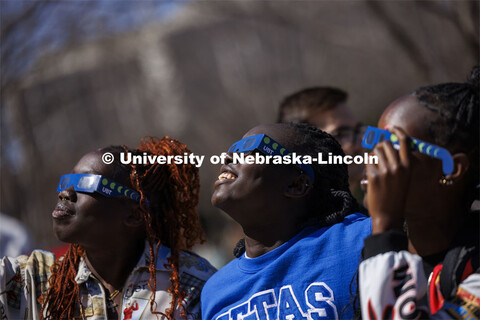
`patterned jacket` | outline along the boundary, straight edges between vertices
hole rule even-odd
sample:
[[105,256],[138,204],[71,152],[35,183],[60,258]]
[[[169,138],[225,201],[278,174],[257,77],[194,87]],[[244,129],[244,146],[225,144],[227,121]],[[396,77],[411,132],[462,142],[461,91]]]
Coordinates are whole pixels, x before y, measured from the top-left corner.
[[[49,252],[36,250],[29,256],[21,256],[17,258],[6,257],[0,260],[0,319],[40,319],[41,306],[38,302],[38,298],[48,289],[48,279],[51,274],[50,268],[55,263],[55,256]],[[122,319],[157,319],[151,314],[149,302],[152,292],[148,285],[150,274],[148,269],[150,254],[147,246],[136,266],[130,274],[122,291]],[[195,319],[200,318],[200,293],[205,282],[216,270],[204,259],[189,251],[182,251],[180,257],[180,289],[186,293],[184,304],[186,308],[188,319]],[[82,257],[75,280],[80,285],[80,299],[82,303],[77,308],[78,317],[81,318],[81,308],[88,320],[107,319],[107,308],[112,307],[110,302],[106,297],[105,289],[92,273]],[[164,266],[171,251],[166,247],[160,245],[157,257],[156,266],[156,292],[155,301],[157,306],[156,311],[163,311],[170,307],[171,296],[167,291],[171,284],[169,279],[170,271]],[[176,310],[176,318],[180,319],[180,310]]]
[[[425,262],[422,258],[407,251],[407,236],[400,231],[390,230],[383,233],[371,236],[365,239],[364,256],[365,260],[360,264],[359,273],[359,283],[362,314],[362,319],[480,319],[480,273],[478,244],[453,245],[444,256],[441,262],[435,265],[432,272],[425,273]],[[473,233],[466,232],[466,238]]]

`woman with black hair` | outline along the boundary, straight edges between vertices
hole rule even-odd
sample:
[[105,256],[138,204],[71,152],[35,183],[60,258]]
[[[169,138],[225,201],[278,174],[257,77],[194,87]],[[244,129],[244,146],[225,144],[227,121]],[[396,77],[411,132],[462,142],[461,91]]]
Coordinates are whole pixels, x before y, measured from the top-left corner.
[[[470,211],[472,203],[479,195],[479,82],[480,68],[475,66],[469,80],[464,83],[448,83],[424,87],[393,102],[382,115],[378,126],[389,130],[397,136],[399,141],[399,153],[395,150],[389,141],[380,142],[373,151],[379,158],[378,165],[367,165],[368,183],[366,201],[372,220],[372,235],[365,240],[364,259],[359,268],[359,282],[362,317],[368,319],[390,318],[401,319],[426,318],[445,318],[478,319],[480,315],[479,213]],[[418,152],[411,152],[409,136],[445,148],[451,155],[453,166],[451,173],[443,174],[442,161]],[[402,229],[406,227],[406,235]]]
[[355,213],[357,205],[349,190],[347,168],[345,164],[322,165],[318,164],[261,164],[233,163],[235,152],[269,155],[288,155],[289,151],[318,158],[318,154],[322,153],[325,159],[330,152],[334,155],[344,155],[340,146],[329,134],[303,124],[273,124],[257,126],[245,134],[244,138],[233,145],[229,150],[227,163],[223,165],[212,196],[212,203],[224,211],[241,225],[246,237],[236,248],[237,258],[219,271],[207,282],[202,292],[202,320],[241,319],[302,319],[323,317],[335,320],[344,311],[341,317],[352,318],[352,308],[344,309],[350,298],[349,286],[358,265],[362,241],[371,231],[369,218]]

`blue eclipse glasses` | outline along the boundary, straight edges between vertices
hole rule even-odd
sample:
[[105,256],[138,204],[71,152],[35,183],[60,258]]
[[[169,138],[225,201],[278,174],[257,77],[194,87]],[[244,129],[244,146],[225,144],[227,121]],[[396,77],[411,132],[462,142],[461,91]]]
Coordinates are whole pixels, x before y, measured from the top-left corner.
[[66,174],[61,177],[56,191],[59,192],[73,186],[75,191],[82,192],[92,193],[96,192],[108,197],[126,197],[135,201],[140,201],[140,194],[137,192],[118,183],[103,176],[94,174]]
[[[445,175],[453,173],[453,159],[449,151],[443,148],[420,140],[415,138],[411,138],[411,146],[412,150],[428,155],[428,156],[442,160],[442,168]],[[368,149],[373,149],[375,145],[383,141],[388,140],[391,142],[395,149],[400,149],[398,137],[394,134],[386,130],[369,126],[362,140],[362,146]]]
[[[237,152],[239,153],[248,152],[256,149],[262,153],[266,155],[277,156],[291,156],[292,153],[268,136],[264,134],[259,134],[257,135],[249,136],[234,143],[228,150],[229,153],[233,153]],[[314,172],[312,167],[308,164],[295,164],[304,172],[305,172],[310,179],[313,184],[314,181]]]

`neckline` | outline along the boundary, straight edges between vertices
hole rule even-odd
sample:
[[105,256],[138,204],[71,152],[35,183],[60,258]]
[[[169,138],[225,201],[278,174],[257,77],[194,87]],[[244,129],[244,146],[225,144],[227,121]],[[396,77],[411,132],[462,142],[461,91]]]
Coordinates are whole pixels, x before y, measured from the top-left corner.
[[294,236],[290,239],[278,247],[258,257],[252,258],[246,256],[246,252],[244,252],[242,256],[237,259],[238,263],[238,267],[244,272],[249,273],[255,273],[263,269],[279,257],[293,245],[301,239],[312,232],[316,230],[315,226],[307,226]]

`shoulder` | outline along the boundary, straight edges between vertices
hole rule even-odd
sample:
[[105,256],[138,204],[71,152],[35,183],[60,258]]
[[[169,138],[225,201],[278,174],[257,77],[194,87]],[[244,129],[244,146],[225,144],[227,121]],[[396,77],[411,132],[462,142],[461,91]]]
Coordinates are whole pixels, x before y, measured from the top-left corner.
[[340,223],[342,227],[352,233],[355,233],[364,238],[371,234],[371,218],[361,213],[354,213],[345,217],[343,221]]
[[35,250],[28,256],[21,256],[17,259],[20,265],[21,270],[22,278],[26,278],[29,277],[36,285],[40,285],[42,291],[46,289],[47,283],[47,279],[52,275],[51,268],[56,263],[55,255],[51,252],[40,250]]
[[185,292],[185,298],[184,298],[187,308],[188,313],[195,319],[200,317],[200,295],[205,283],[217,270],[205,259],[195,253],[188,251],[181,251],[179,259],[180,281],[180,289]]
[[[343,259],[347,259],[353,263],[358,263],[358,258],[363,247],[364,239],[368,237],[371,233],[371,219],[363,214],[355,213],[345,217],[342,221],[332,225],[324,227],[311,227],[305,230],[302,237],[294,247],[298,250],[304,251],[306,246],[308,246],[310,253],[327,257],[340,257]],[[305,254],[299,253],[303,256]]]
[[232,296],[239,298],[244,292],[240,279],[246,275],[240,272],[238,266],[239,260],[242,258],[235,258],[226,265],[219,269],[206,283],[201,293],[201,297],[202,319],[212,319],[214,314],[220,310],[213,311],[219,307],[223,308],[227,300],[229,300]]
[[22,302],[27,296],[32,297],[39,297],[41,293],[46,292],[48,284],[48,279],[51,275],[51,268],[55,262],[55,257],[53,253],[40,250],[35,250],[28,256],[24,255],[16,258],[5,257],[0,260],[0,288],[8,294],[0,296],[0,304],[5,303],[14,310],[19,311],[21,306],[32,301],[26,301]]
[[354,213],[347,216],[341,221],[335,224],[325,227],[321,228],[316,231],[326,236],[333,236],[337,234],[341,236],[345,241],[352,240],[358,241],[359,238],[363,239],[371,234],[371,218],[364,215],[360,213]]
[[[26,262],[26,268],[32,271],[32,273],[50,276],[51,273],[50,268],[55,264],[56,260],[55,255],[51,252],[40,250],[34,250],[26,260],[22,259],[22,262]],[[27,256],[22,256],[25,257]]]
[[472,274],[468,276],[461,282],[458,290],[457,291],[457,296],[461,297],[466,299],[464,300],[470,300],[475,301],[477,305],[480,305],[480,268]]
[[[27,264],[35,264],[42,267],[47,266],[52,266],[55,262],[56,261],[55,256],[52,252],[41,250],[34,250],[27,259]],[[28,256],[24,256],[22,257],[26,257]]]
[[[178,266],[180,274],[189,274],[198,278],[204,281],[217,271],[206,259],[191,251],[187,250],[181,250],[179,254],[179,262]],[[156,258],[156,269],[159,271],[168,271],[169,269],[166,265],[171,254],[171,249],[160,244],[158,246]],[[149,265],[149,260],[148,244],[147,244],[144,255],[137,265],[137,267],[145,267]]]
[[54,254],[50,252],[41,250],[35,250],[28,256],[24,255],[14,258],[9,257],[5,257],[1,259],[1,263],[2,269],[8,268],[12,270],[20,271],[24,271],[28,269],[30,273],[39,274],[50,274],[50,269],[56,261]]
[[358,212],[349,215],[345,217],[343,221],[341,223],[346,224],[344,225],[361,224],[367,224],[371,223],[371,218],[366,215],[362,213],[358,213]]
[[233,280],[239,278],[237,277],[241,276],[239,271],[238,264],[242,257],[236,258],[231,261],[221,268],[214,274],[208,279],[202,292],[202,296],[204,295],[208,296],[211,293],[215,293],[222,289],[226,284],[232,285],[237,282]]
[[204,290],[214,287],[218,284],[222,285],[222,283],[225,284],[225,280],[228,276],[228,278],[233,277],[233,278],[237,276],[237,272],[238,268],[237,269],[238,261],[242,258],[235,258],[217,271],[207,282]]
[[195,253],[191,251],[185,251],[181,251],[179,260],[180,268],[181,273],[186,273],[205,281],[213,275],[217,271],[207,260]]

